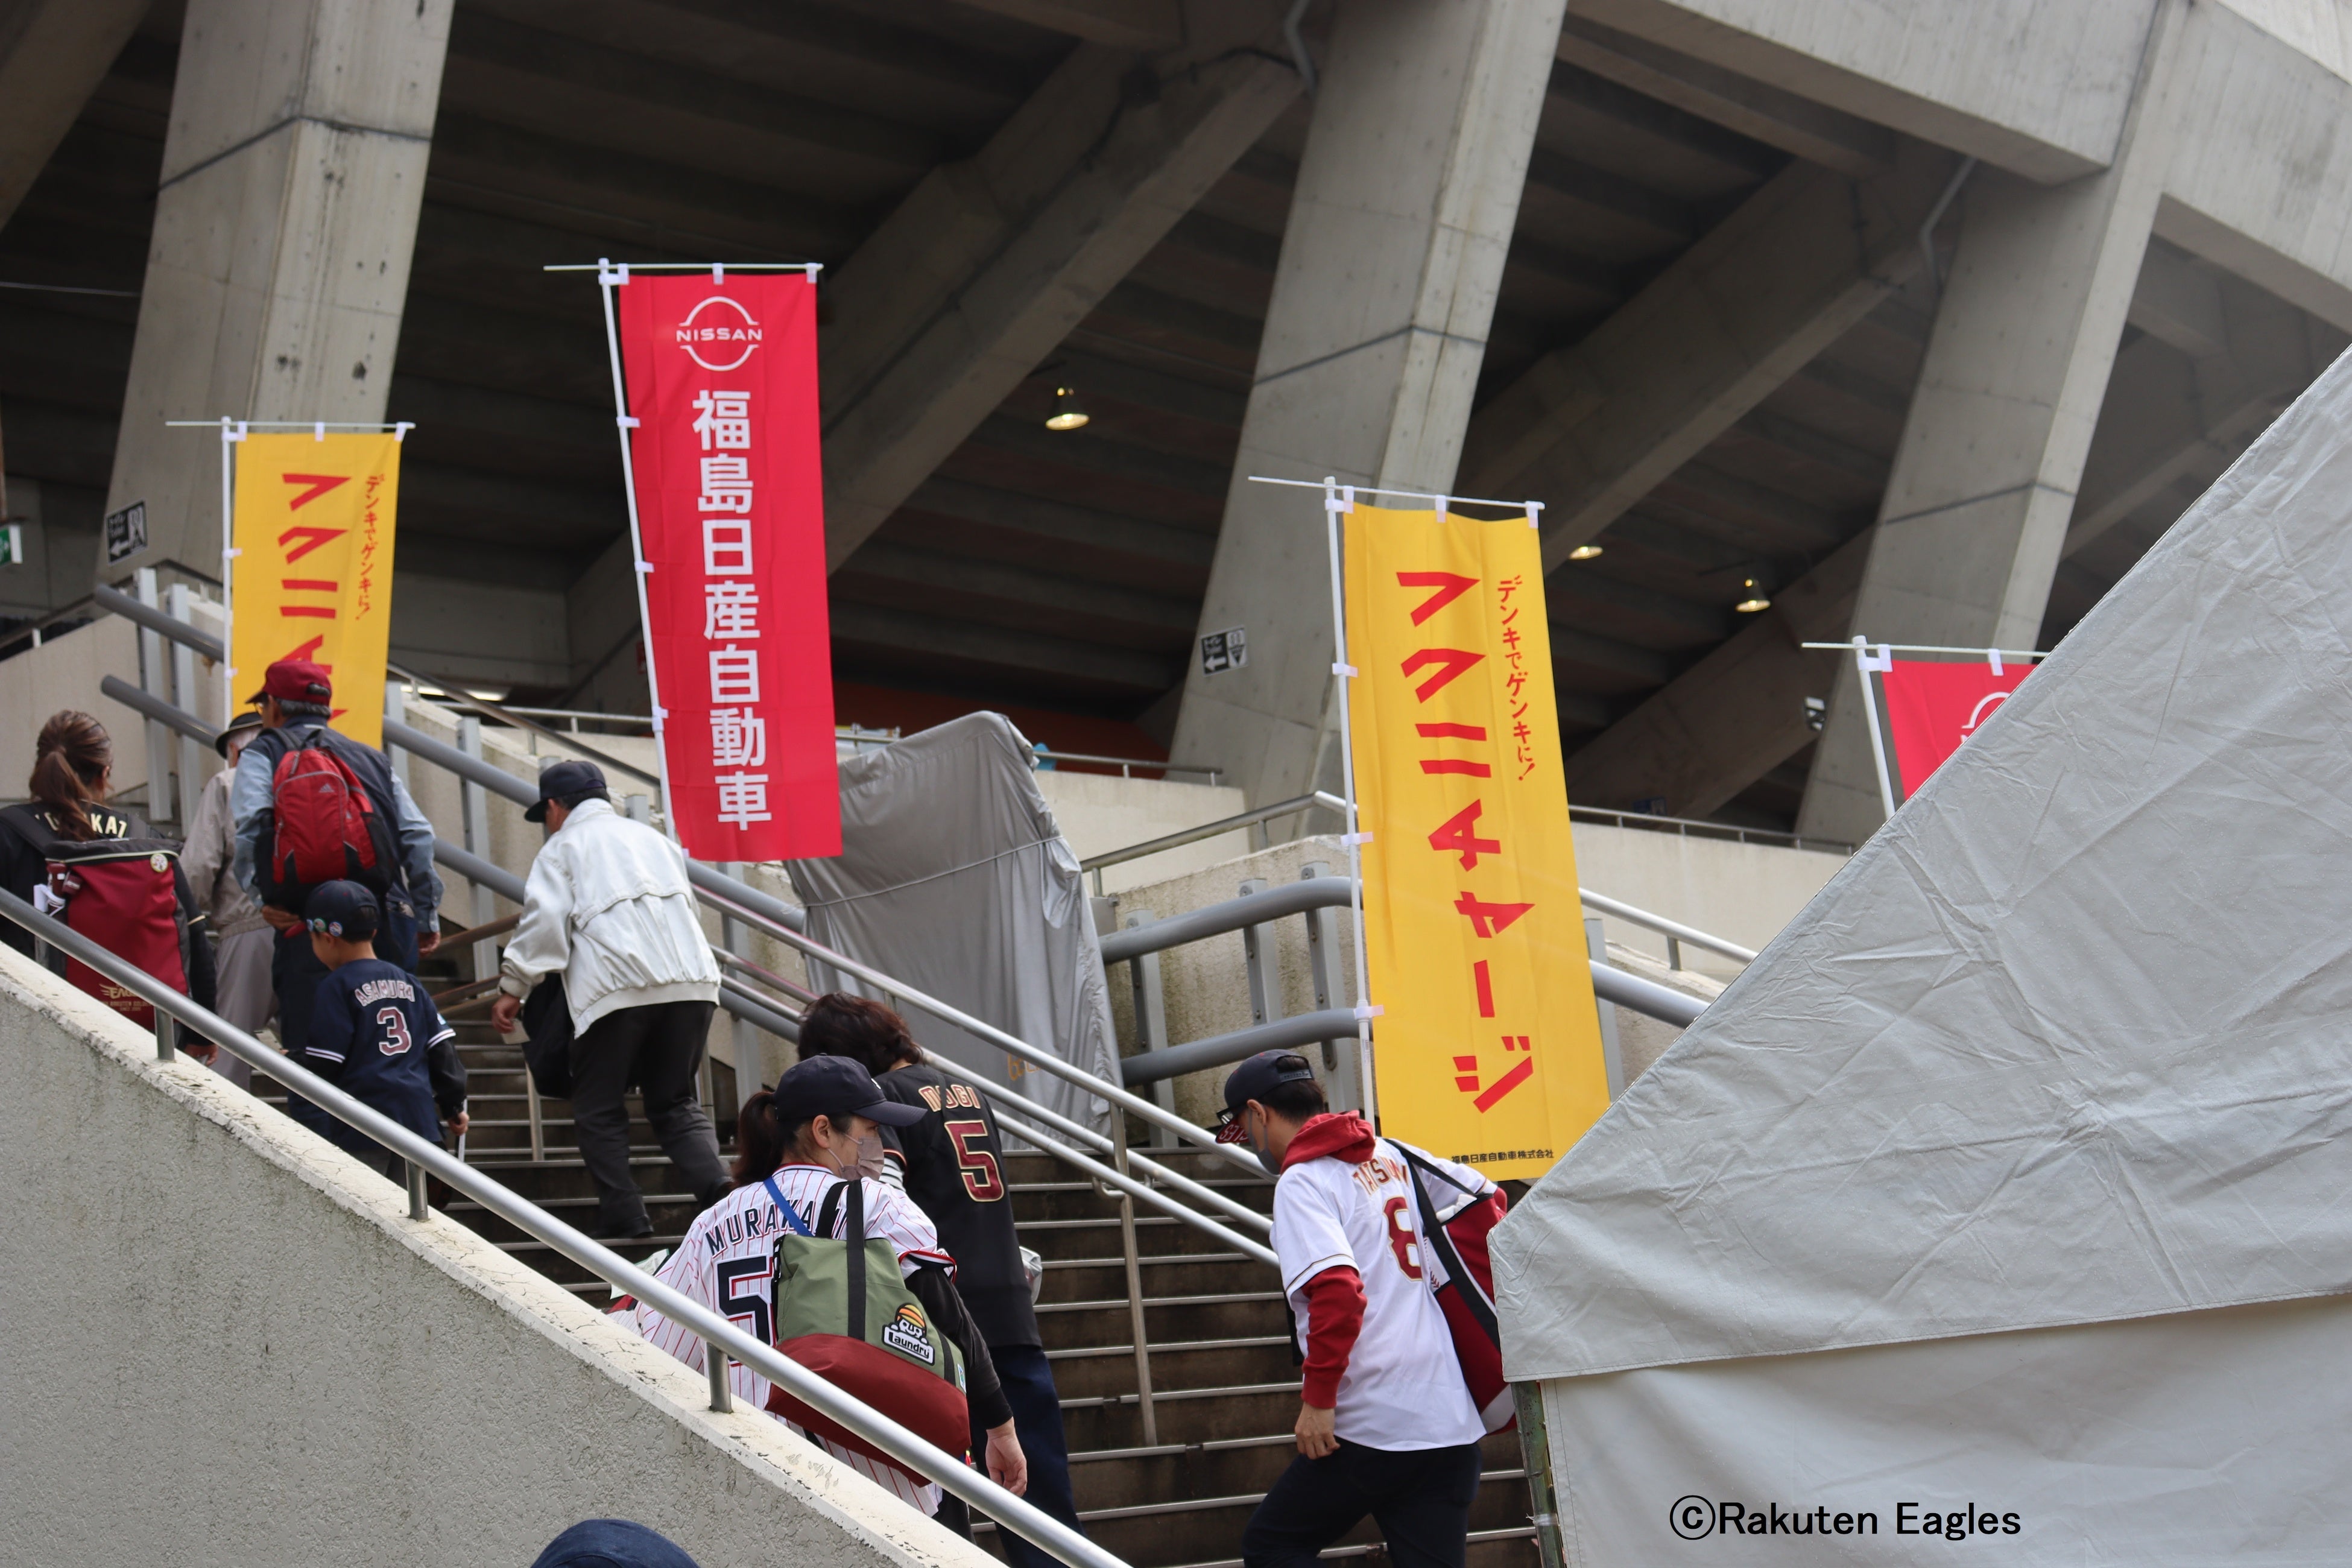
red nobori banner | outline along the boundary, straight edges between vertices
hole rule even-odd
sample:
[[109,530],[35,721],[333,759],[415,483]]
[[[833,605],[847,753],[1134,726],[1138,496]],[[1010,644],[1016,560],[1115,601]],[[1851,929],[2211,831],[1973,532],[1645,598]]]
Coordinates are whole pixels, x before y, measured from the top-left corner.
[[1904,799],[1908,799],[2013,691],[2033,667],[2022,662],[1998,666],[1984,660],[1946,663],[1895,659],[1881,675]]
[[631,274],[616,286],[618,327],[633,428],[631,447],[645,571],[646,629],[672,823],[690,857],[720,862],[835,856],[841,848],[824,550],[814,285],[800,273]]

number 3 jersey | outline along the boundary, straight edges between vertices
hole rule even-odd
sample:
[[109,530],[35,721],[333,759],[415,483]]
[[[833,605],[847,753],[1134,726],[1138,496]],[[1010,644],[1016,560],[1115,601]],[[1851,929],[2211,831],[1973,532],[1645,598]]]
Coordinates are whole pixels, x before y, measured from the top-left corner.
[[[456,1062],[453,1028],[442,1019],[425,990],[410,973],[382,959],[360,959],[321,977],[307,1041],[298,1055],[299,1063],[431,1142],[442,1137],[436,1102],[454,1114],[465,1100],[464,1068]],[[321,1128],[333,1142],[365,1154],[378,1150],[371,1140],[297,1099],[305,1121]],[[437,1048],[445,1062],[432,1061]]]
[[[1330,1116],[1310,1121],[1295,1143],[1276,1189],[1271,1237],[1303,1350],[1312,1331],[1307,1287],[1317,1276],[1338,1266],[1356,1269],[1365,1295],[1362,1322],[1338,1388],[1333,1429],[1346,1441],[1383,1450],[1419,1450],[1475,1442],[1485,1436],[1484,1424],[1467,1392],[1448,1326],[1433,1293],[1444,1274],[1423,1237],[1409,1169],[1391,1145],[1375,1139],[1356,1118]],[[1488,1184],[1467,1168],[1433,1160],[1438,1167],[1475,1190]],[[1318,1145],[1317,1134],[1347,1137],[1347,1146],[1325,1152]]]
[[917,1064],[882,1073],[877,1080],[887,1099],[924,1110],[924,1120],[906,1129],[882,1128],[887,1155],[905,1190],[935,1226],[941,1244],[956,1261],[958,1285],[982,1336],[989,1345],[1036,1346],[1042,1343],[1021,1258],[996,1123],[982,1090],[928,1064]]

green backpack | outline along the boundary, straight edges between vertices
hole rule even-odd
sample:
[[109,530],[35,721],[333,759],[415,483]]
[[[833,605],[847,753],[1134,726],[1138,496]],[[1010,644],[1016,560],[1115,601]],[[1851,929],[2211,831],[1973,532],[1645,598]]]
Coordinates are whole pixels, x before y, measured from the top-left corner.
[[[898,1422],[950,1455],[961,1457],[970,1446],[970,1419],[962,1360],[955,1346],[907,1289],[896,1249],[887,1238],[866,1237],[863,1183],[852,1178],[834,1184],[821,1198],[815,1228],[809,1229],[770,1176],[765,1184],[786,1228],[773,1248],[771,1313],[775,1349],[860,1401]],[[854,1452],[894,1464],[889,1456],[773,1384],[766,1405],[771,1412]],[[845,1240],[831,1235],[846,1207]]]

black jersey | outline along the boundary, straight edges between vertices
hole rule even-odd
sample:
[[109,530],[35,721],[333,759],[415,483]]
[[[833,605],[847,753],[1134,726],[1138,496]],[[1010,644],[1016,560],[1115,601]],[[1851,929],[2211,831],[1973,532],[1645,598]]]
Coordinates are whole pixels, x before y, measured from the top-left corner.
[[[436,1109],[453,1114],[465,1104],[465,1071],[454,1054],[454,1029],[442,1019],[429,995],[412,974],[380,958],[350,962],[321,978],[306,1042],[295,1055],[301,1065],[431,1142],[443,1137]],[[289,1110],[346,1149],[367,1154],[379,1147],[371,1139],[295,1096],[289,1098]]]
[[1021,1259],[996,1121],[981,1089],[927,1063],[887,1071],[877,1080],[887,1099],[924,1110],[923,1121],[904,1129],[881,1128],[887,1159],[898,1163],[905,1191],[927,1215],[957,1266],[956,1284],[987,1344],[1037,1347],[1041,1341]]

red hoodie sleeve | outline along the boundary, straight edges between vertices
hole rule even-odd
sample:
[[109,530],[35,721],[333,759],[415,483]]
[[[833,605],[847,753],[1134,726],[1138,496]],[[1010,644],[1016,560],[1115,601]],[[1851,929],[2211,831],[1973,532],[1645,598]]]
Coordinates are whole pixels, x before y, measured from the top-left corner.
[[1306,1287],[1309,1321],[1302,1394],[1305,1404],[1328,1410],[1336,1406],[1337,1392],[1362,1324],[1366,1300],[1360,1275],[1352,1267],[1338,1266],[1318,1274]]

